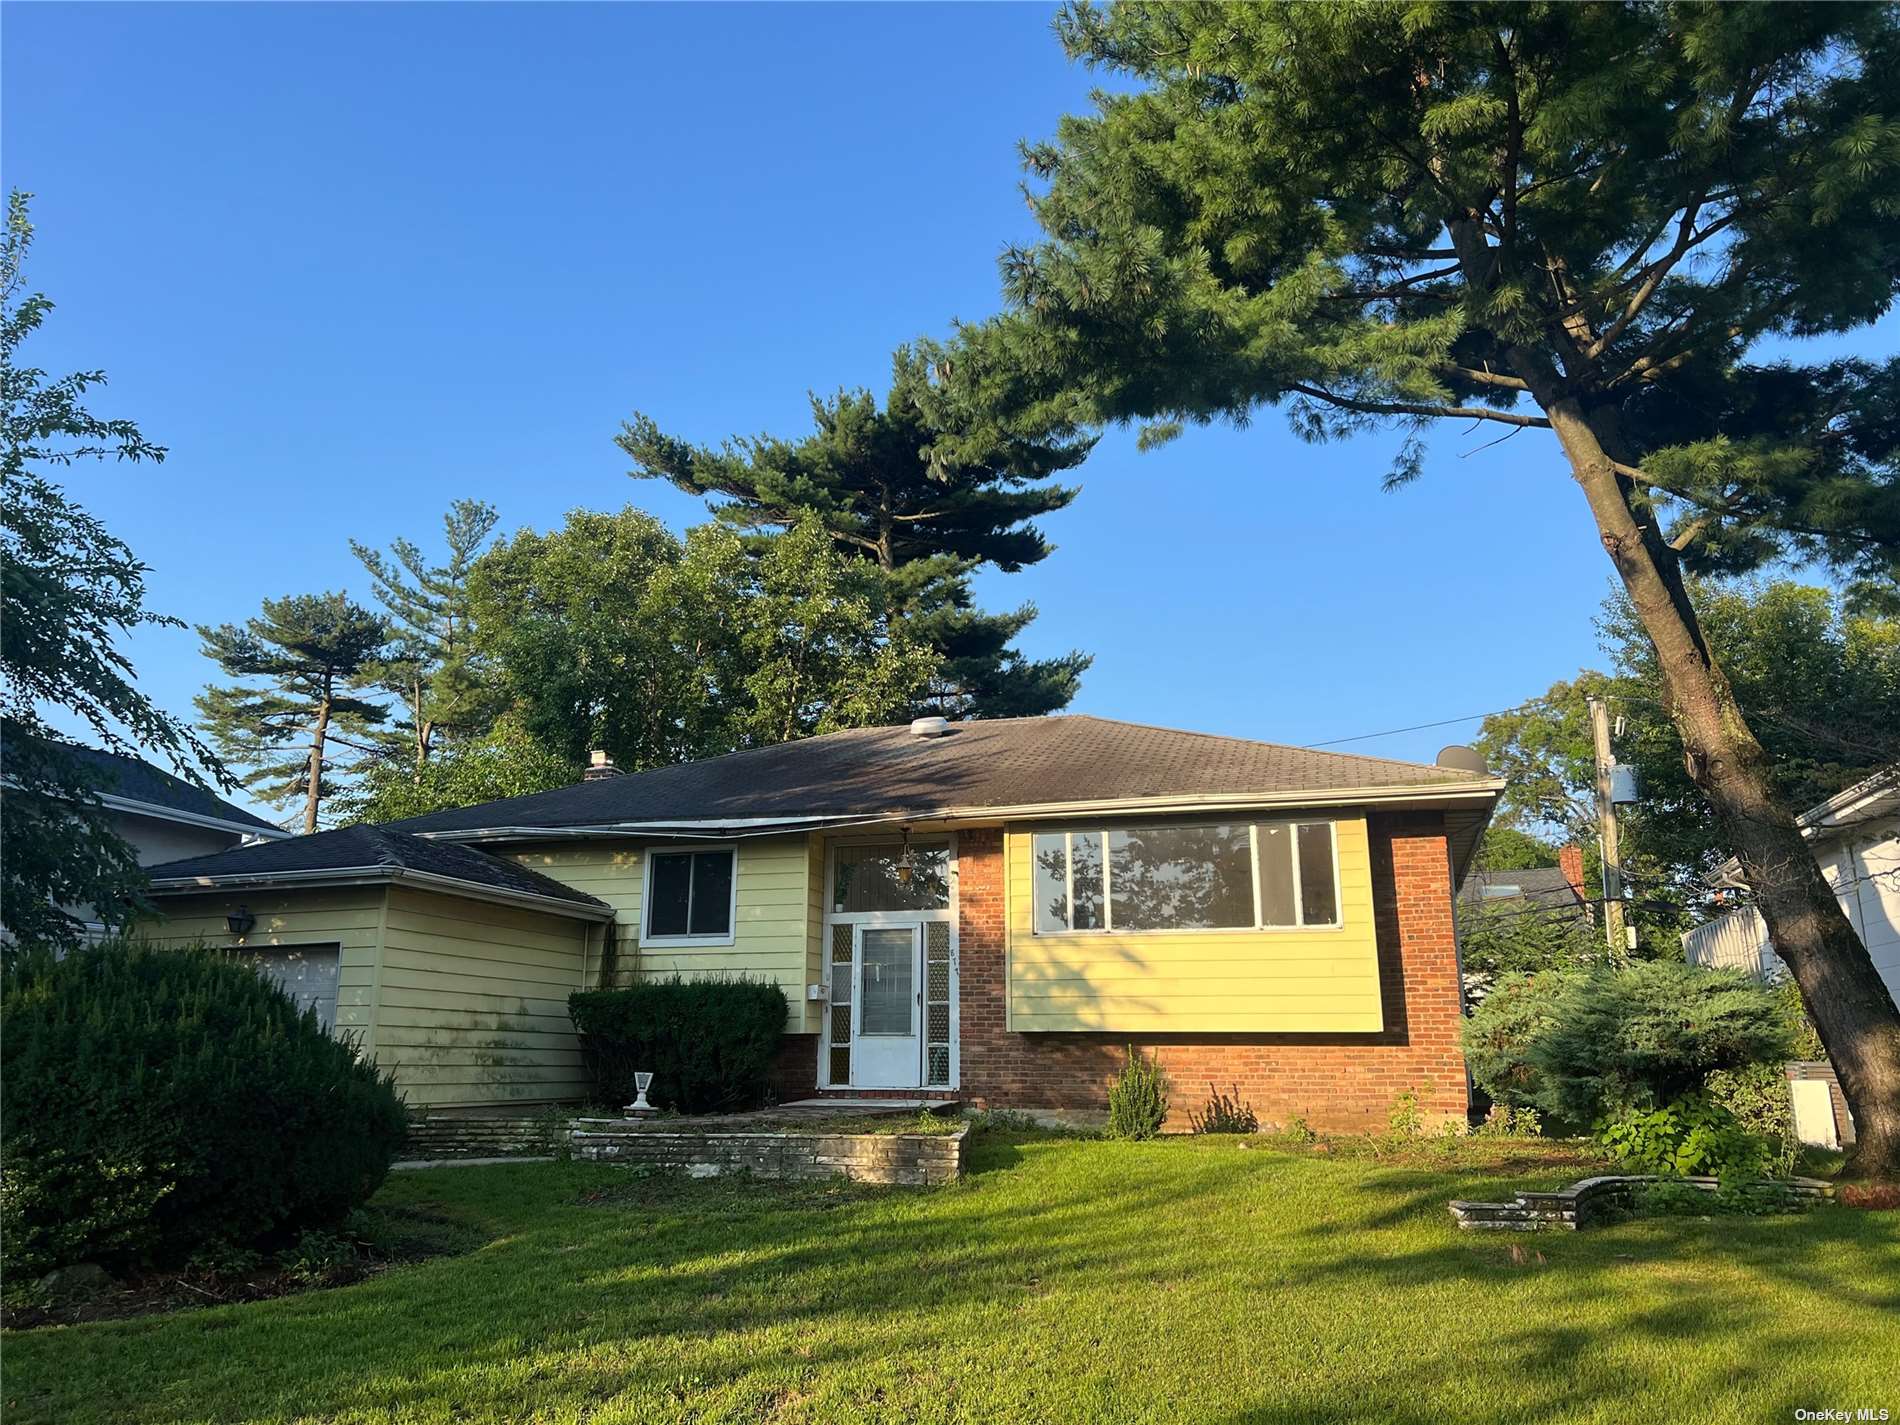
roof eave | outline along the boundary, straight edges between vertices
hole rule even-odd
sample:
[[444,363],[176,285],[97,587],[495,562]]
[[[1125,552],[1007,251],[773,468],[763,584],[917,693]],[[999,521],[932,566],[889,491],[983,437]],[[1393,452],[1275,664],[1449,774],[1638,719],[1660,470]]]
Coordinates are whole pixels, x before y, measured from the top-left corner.
[[403,867],[369,866],[272,872],[243,872],[220,875],[156,878],[149,883],[148,894],[162,897],[250,889],[298,888],[403,883],[473,898],[597,922],[611,921],[616,913],[610,906],[509,889]]
[[281,828],[232,820],[184,810],[157,803],[102,792],[96,794],[97,802],[106,808],[187,825],[227,831],[268,839],[285,839],[294,834]]
[[1489,777],[1464,782],[1212,795],[1203,794],[1024,803],[998,806],[917,807],[865,813],[813,814],[781,818],[722,818],[609,822],[572,826],[511,825],[412,832],[422,838],[452,842],[591,839],[660,835],[714,839],[899,823],[949,823],[990,822],[1060,816],[1106,815],[1121,812],[1178,812],[1285,809],[1339,806],[1493,806],[1506,785],[1503,778]]

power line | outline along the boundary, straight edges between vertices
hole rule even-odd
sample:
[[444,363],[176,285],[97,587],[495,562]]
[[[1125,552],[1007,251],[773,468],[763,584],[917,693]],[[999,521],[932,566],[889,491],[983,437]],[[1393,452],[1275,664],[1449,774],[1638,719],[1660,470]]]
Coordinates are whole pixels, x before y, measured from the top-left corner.
[[1312,743],[1304,746],[1313,749],[1397,735],[1404,733],[1452,725],[1526,710],[1546,702],[1546,698],[1538,698],[1508,708],[1394,729]]

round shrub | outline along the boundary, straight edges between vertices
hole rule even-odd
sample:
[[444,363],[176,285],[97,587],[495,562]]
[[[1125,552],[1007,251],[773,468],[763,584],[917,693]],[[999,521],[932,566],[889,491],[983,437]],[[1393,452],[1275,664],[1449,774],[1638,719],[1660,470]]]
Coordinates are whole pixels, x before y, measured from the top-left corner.
[[1701,1090],[1711,1073],[1785,1060],[1793,1048],[1787,1017],[1774,992],[1736,971],[1714,970],[1671,961],[1638,962],[1621,970],[1555,971],[1504,978],[1466,1022],[1463,1041],[1474,1080],[1498,1103],[1533,1107],[1573,1127],[1585,1127],[1626,1107],[1655,1108]]
[[406,1112],[390,1081],[247,964],[216,952],[107,942],[56,959],[46,951],[11,953],[0,967],[0,1222],[10,1272],[34,1272],[85,1261],[112,1267],[175,1264],[206,1250],[270,1244],[337,1223],[378,1188],[406,1131]]

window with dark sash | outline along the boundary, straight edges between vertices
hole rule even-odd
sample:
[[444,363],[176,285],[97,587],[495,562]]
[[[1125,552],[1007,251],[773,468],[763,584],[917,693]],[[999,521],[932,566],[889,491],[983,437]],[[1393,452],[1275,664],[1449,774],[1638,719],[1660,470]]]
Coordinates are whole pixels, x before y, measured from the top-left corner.
[[650,853],[644,939],[664,939],[723,939],[732,936],[733,889],[735,851],[728,848],[712,850],[660,851]]

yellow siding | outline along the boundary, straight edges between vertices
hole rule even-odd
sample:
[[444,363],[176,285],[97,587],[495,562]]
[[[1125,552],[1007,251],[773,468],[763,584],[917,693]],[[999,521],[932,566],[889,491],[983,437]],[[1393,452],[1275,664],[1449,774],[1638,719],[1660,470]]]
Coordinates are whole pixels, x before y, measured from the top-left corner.
[[[141,935],[155,943],[181,946],[200,941],[217,948],[334,944],[340,947],[336,1029],[356,1037],[365,1056],[375,1053],[378,954],[385,893],[383,886],[359,886],[165,898],[160,917],[141,926]],[[243,904],[257,917],[257,925],[241,940],[230,936],[224,918]]]
[[635,977],[743,976],[780,984],[790,1003],[789,1030],[804,1029],[811,1008],[805,1000],[805,985],[815,981],[816,925],[822,921],[822,847],[819,839],[802,834],[744,839],[737,842],[737,913],[733,945],[664,948],[639,946],[640,904],[643,880],[642,848],[634,843],[567,843],[509,850],[516,860],[610,904],[616,910],[616,984],[627,984]]
[[1343,925],[1336,929],[1033,934],[1032,827],[1011,827],[1006,834],[1010,982],[1009,1025],[1016,1031],[1213,1032],[1375,1032],[1383,1028],[1366,822],[1356,817],[1337,820],[1338,867]]
[[377,1061],[394,1075],[412,1105],[485,1104],[585,1097],[590,1088],[568,1014],[567,997],[581,987],[589,924],[571,918],[397,886],[389,894],[377,1028]]

